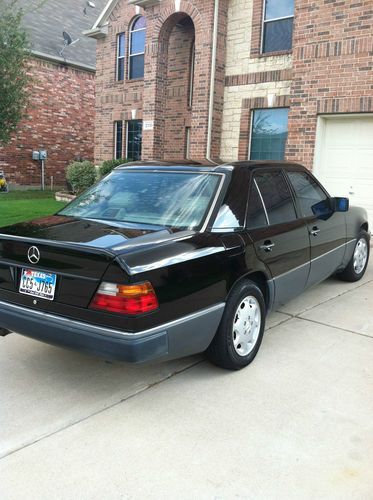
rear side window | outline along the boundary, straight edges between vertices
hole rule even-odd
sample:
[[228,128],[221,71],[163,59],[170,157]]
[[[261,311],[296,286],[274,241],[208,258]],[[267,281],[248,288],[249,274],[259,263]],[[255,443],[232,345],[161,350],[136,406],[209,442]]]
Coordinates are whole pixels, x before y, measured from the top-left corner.
[[253,229],[265,226],[267,225],[267,221],[263,204],[259,194],[257,185],[254,179],[251,190],[249,199],[247,217],[247,229]]
[[291,194],[284,177],[281,171],[274,171],[270,172],[266,172],[255,174],[255,180],[262,197],[267,213],[269,221],[271,225],[289,222],[297,218],[293,201]]
[[298,200],[301,212],[303,217],[313,216],[312,206],[321,201],[325,200],[326,196],[324,192],[311,176],[304,172],[288,172],[287,174],[295,192]]

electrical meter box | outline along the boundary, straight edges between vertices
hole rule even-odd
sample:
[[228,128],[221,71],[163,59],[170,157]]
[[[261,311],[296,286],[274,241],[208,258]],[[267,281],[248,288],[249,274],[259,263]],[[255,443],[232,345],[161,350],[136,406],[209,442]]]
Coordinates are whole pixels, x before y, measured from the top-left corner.
[[32,154],[32,159],[35,160],[39,161],[46,160],[48,156],[47,151],[45,150],[41,150],[37,151],[33,151]]

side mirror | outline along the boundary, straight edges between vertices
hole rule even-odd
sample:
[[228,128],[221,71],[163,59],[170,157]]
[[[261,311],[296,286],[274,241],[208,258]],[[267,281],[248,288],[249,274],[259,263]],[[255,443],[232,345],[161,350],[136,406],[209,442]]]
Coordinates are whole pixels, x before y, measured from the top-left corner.
[[322,220],[326,220],[330,218],[335,212],[347,212],[349,209],[349,198],[328,198],[324,200],[315,204],[311,207],[313,212],[316,217]]
[[334,211],[337,212],[347,212],[349,209],[349,200],[348,198],[340,197],[334,197],[336,198],[331,198],[331,205]]

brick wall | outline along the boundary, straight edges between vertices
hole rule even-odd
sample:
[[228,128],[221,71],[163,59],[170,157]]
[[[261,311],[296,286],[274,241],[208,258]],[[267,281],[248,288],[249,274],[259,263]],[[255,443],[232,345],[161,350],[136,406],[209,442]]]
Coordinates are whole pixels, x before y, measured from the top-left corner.
[[288,159],[299,161],[311,168],[313,163],[317,121],[318,114],[331,113],[348,113],[373,112],[373,63],[372,59],[373,47],[373,4],[371,0],[361,0],[356,2],[336,0],[315,0],[311,2],[296,1],[295,24],[293,43],[293,81],[291,93],[287,155]]
[[[97,46],[97,83],[95,154],[96,162],[111,158],[114,152],[113,122],[117,120],[129,120],[134,112],[137,118],[152,122],[154,127],[143,131],[143,159],[163,158],[168,159],[185,157],[185,127],[191,126],[190,157],[200,161],[206,157],[207,145],[207,133],[210,93],[210,75],[213,35],[214,1],[181,0],[178,9],[174,0],[164,0],[148,7],[144,10],[128,4],[126,0],[120,0],[110,17],[107,36],[99,39]],[[127,33],[127,48],[129,26],[136,12],[146,16],[147,24],[145,59],[145,80],[115,82],[115,67],[116,37],[119,32]],[[224,92],[226,15],[228,0],[222,0],[220,4],[219,43],[214,97],[215,111],[213,118],[212,155],[218,157],[220,150],[220,135]],[[190,60],[190,52],[193,35],[195,36],[195,62],[193,104],[188,108],[188,87]]]
[[46,164],[46,182],[49,187],[52,175],[56,185],[65,185],[65,167],[76,158],[93,159],[94,123],[94,77],[91,73],[55,64],[39,59],[35,59],[31,61],[30,72],[33,78],[31,100],[27,110],[27,116],[21,123],[15,135],[8,146],[0,149],[0,170],[4,170],[8,180],[13,184],[26,185],[38,185],[40,181],[40,168],[38,162],[32,160],[32,150],[46,149],[48,153],[48,160]]
[[126,33],[125,69],[128,69],[128,56],[129,28],[136,15],[143,14],[143,10],[130,6],[126,0],[120,0],[117,4],[109,19],[108,36],[97,39],[96,84],[96,111],[95,134],[95,160],[97,164],[114,157],[114,121],[137,119],[142,119],[144,79],[128,80],[126,72],[124,81],[116,81],[116,67],[117,37],[119,33]]

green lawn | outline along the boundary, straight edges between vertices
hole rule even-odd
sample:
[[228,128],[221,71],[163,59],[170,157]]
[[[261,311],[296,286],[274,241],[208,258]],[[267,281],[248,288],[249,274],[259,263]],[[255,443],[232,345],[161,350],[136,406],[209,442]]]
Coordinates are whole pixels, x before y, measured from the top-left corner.
[[63,207],[66,203],[57,202],[54,197],[54,192],[48,191],[12,191],[14,192],[0,194],[0,227],[5,226],[19,222],[25,221],[44,216],[53,214]]

